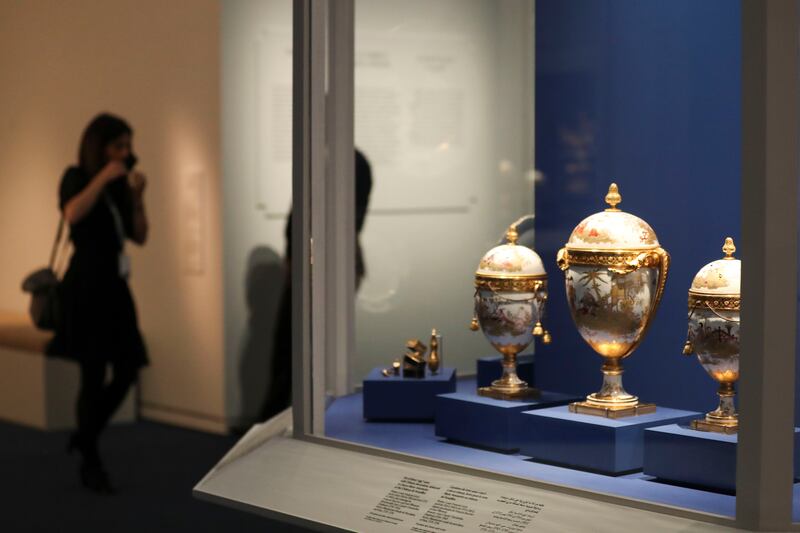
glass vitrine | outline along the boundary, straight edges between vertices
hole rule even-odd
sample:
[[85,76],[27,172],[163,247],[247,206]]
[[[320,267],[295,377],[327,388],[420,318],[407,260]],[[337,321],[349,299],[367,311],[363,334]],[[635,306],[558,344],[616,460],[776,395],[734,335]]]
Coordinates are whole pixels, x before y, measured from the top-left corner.
[[483,1],[361,1],[316,6],[312,1],[295,3],[295,70],[294,141],[295,246],[305,260],[295,265],[295,436],[408,461],[423,459],[517,482],[561,487],[579,494],[720,523],[757,528],[791,527],[793,474],[794,373],[797,211],[796,47],[781,46],[781,39],[797,40],[794,2]]

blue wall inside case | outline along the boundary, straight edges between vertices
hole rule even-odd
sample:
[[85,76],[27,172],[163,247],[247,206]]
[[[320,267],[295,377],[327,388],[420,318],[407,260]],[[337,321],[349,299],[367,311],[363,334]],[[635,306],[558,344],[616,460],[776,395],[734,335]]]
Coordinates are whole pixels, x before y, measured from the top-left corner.
[[553,345],[537,348],[537,378],[540,388],[583,394],[599,389],[601,358],[581,339],[572,322],[566,302],[562,274],[555,265],[555,253],[566,242],[572,229],[585,217],[604,208],[603,198],[611,181],[619,184],[623,200],[620,207],[648,221],[673,260],[659,312],[643,343],[626,362],[625,387],[644,400],[673,408],[706,411],[716,407],[715,384],[695,359],[680,355],[687,332],[687,291],[695,273],[703,265],[722,256],[721,247],[726,235],[738,240],[740,224],[740,47],[740,4],[727,0],[674,0],[667,2],[644,0],[538,0],[536,4],[536,167],[542,174],[536,190],[536,248],[545,261],[551,281],[547,326],[553,334]]

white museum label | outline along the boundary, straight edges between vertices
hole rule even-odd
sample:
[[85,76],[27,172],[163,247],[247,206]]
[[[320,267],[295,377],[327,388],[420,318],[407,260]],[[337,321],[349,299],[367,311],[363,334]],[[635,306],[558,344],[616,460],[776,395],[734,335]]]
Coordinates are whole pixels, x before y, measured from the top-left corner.
[[403,476],[363,519],[367,522],[393,526],[416,533],[442,533],[452,531],[478,531],[488,533],[521,533],[529,530],[528,526],[544,508],[544,504],[531,500],[458,485],[447,485],[415,477]]

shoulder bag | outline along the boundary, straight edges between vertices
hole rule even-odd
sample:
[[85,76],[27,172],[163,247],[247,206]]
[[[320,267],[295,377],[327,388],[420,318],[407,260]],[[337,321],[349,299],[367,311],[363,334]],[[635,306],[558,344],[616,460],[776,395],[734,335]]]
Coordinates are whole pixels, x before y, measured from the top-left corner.
[[56,262],[65,246],[61,246],[62,238],[64,231],[64,219],[62,218],[59,223],[55,240],[52,247],[48,266],[35,271],[26,277],[22,284],[22,291],[31,294],[29,313],[34,324],[39,329],[51,331],[56,329],[60,318],[59,277],[56,270]]

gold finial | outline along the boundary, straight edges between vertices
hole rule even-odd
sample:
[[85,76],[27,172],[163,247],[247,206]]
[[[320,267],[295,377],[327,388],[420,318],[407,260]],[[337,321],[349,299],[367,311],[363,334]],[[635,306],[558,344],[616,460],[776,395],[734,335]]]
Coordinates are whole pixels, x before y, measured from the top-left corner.
[[518,234],[516,229],[516,225],[510,225],[506,233],[506,239],[509,244],[515,245],[517,244]]
[[532,333],[535,336],[540,336],[544,335],[544,329],[541,323],[542,322],[537,322],[534,327]]
[[616,183],[612,183],[609,187],[608,193],[605,197],[605,201],[610,207],[605,210],[608,211],[618,211],[620,210],[616,207],[622,200],[620,193],[619,195],[618,187]]
[[725,259],[734,259],[733,254],[736,250],[736,246],[735,246],[732,237],[727,237],[723,246],[722,250],[726,255]]

